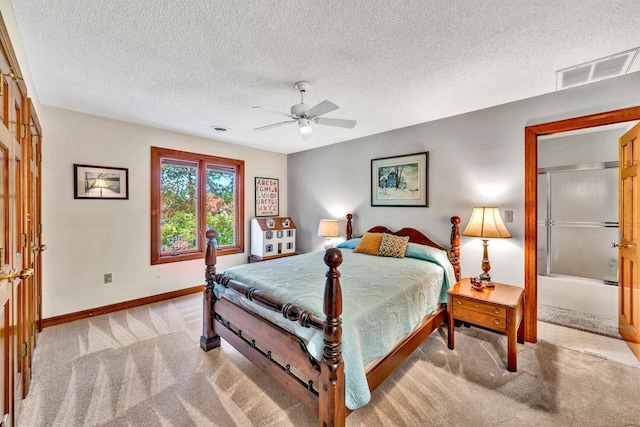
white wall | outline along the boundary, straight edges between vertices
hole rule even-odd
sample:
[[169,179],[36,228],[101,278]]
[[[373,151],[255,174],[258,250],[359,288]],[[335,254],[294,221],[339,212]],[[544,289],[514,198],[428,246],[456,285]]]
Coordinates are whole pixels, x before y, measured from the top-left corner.
[[[286,215],[287,198],[286,155],[186,135],[42,105],[39,115],[43,129],[43,242],[49,247],[43,255],[43,318],[50,317],[195,286],[204,283],[204,261],[200,259],[160,265],[150,266],[150,147],[155,146],[245,160],[245,254],[218,257],[218,270],[246,262],[250,249],[250,220],[254,215],[254,193],[253,184],[255,176],[280,178],[280,215]],[[129,168],[129,200],[74,200],[73,195],[73,163]],[[104,284],[103,273],[113,273],[113,284]]]
[[[524,286],[524,128],[529,125],[640,105],[640,72],[461,115],[366,137],[343,143],[290,155],[288,160],[289,212],[298,226],[298,249],[303,252],[322,249],[322,239],[313,234],[320,218],[343,218],[348,211],[355,215],[354,234],[360,234],[375,225],[385,225],[390,228],[413,227],[426,233],[441,244],[448,244],[450,229],[449,219],[453,214],[462,217],[461,229],[468,222],[473,207],[477,205],[494,205],[514,212],[514,222],[505,224],[512,234],[513,239],[492,239],[489,248],[492,278],[496,281]],[[414,153],[429,151],[429,208],[370,207],[370,159]],[[481,273],[482,246],[478,238],[461,237],[462,276],[475,276]]]

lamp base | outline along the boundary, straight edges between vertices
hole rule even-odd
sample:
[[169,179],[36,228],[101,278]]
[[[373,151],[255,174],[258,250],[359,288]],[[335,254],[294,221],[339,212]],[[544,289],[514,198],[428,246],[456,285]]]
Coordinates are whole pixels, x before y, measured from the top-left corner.
[[486,287],[496,287],[491,281],[491,277],[489,273],[490,269],[490,263],[488,255],[488,239],[482,239],[483,243],[483,257],[481,266],[483,271],[483,273],[479,275],[479,278]]

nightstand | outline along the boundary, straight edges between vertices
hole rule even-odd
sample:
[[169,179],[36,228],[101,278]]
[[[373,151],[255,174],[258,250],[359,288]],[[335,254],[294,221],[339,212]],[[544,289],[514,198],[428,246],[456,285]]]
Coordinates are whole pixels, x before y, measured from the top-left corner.
[[489,329],[507,336],[508,340],[508,371],[517,372],[517,358],[516,341],[524,344],[524,324],[523,320],[524,306],[524,288],[494,282],[495,287],[478,291],[472,288],[468,278],[460,281],[448,290],[448,348],[454,350],[454,321],[458,320]]

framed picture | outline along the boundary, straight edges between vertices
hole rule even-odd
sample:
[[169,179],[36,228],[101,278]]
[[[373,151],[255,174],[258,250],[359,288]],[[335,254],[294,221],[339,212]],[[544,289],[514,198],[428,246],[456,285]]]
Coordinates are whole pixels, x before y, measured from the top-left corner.
[[428,207],[428,152],[407,155],[375,159],[371,159],[371,206],[395,206]]
[[74,199],[128,199],[128,169],[122,168],[95,166],[74,164]]
[[256,217],[279,216],[279,179],[269,178],[255,177],[255,211]]

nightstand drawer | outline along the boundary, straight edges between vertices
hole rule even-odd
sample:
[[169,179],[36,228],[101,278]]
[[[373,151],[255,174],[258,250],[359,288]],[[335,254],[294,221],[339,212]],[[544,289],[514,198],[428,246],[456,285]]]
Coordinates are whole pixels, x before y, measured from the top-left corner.
[[482,302],[474,301],[454,296],[453,299],[454,309],[456,314],[461,307],[467,310],[474,311],[492,316],[503,319],[506,319],[506,311],[504,307],[502,307]]
[[507,323],[505,317],[494,316],[471,310],[461,307],[455,307],[454,314],[455,319],[472,323],[476,325],[485,327],[497,331],[507,331]]

